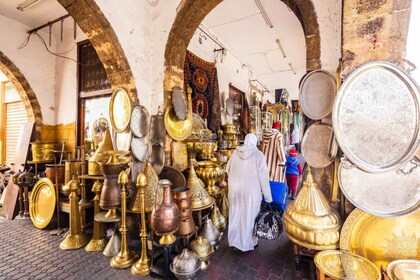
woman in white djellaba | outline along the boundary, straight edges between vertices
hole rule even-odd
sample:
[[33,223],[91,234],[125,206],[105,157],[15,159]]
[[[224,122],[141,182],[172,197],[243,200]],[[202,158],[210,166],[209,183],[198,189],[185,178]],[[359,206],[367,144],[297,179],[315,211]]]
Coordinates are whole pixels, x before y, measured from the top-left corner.
[[226,169],[228,176],[228,181],[229,191],[228,195],[229,201],[229,219],[228,238],[229,246],[232,246],[242,251],[249,251],[254,249],[258,242],[258,238],[254,236],[253,231],[255,220],[259,212],[262,199],[262,194],[268,203],[272,202],[272,197],[269,182],[269,173],[264,154],[257,149],[257,137],[253,134],[248,134],[245,138],[244,145],[237,147],[227,164]]

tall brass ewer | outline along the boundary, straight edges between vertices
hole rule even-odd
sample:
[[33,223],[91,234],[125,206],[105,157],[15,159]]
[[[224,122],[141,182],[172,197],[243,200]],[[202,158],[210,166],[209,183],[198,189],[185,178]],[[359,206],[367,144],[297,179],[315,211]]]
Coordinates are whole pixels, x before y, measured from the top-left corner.
[[121,237],[121,251],[115,256],[111,259],[110,264],[111,267],[117,269],[122,269],[126,268],[130,266],[135,262],[138,257],[136,254],[128,249],[127,241],[126,212],[126,185],[128,184],[129,180],[127,173],[124,170],[119,173],[118,182],[121,186],[122,190],[121,191],[121,225],[120,229]]
[[77,180],[74,176],[70,183],[70,190],[71,192],[69,196],[70,208],[70,214],[69,212],[70,220],[70,228],[68,233],[66,237],[60,244],[60,249],[65,250],[71,250],[80,248],[84,246],[88,243],[89,239],[81,229],[80,216],[79,210],[78,199],[76,192],[80,187]]
[[140,234],[142,247],[141,256],[139,260],[131,267],[131,273],[135,275],[139,275],[144,276],[149,275],[151,271],[150,266],[150,261],[147,255],[147,236],[145,204],[145,189],[147,185],[147,181],[146,176],[141,172],[137,178],[137,188],[140,189],[141,215],[141,229]]
[[[101,251],[105,248],[107,241],[104,235],[104,233],[103,224],[99,222],[95,221],[94,220],[93,232],[93,236],[89,243],[85,246],[85,251],[90,252],[96,252]],[[92,192],[94,192],[95,196],[93,200],[94,202],[94,213],[95,215],[99,213],[100,212],[99,203],[99,196],[102,186],[102,185],[99,181],[96,181],[92,187]]]

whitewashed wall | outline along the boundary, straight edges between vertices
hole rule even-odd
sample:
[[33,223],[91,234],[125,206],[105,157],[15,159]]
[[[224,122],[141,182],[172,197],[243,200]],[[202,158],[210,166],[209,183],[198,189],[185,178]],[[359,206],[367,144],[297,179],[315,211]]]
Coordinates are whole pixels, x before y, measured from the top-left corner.
[[[55,57],[49,54],[38,38],[33,35],[27,46],[22,49],[18,49],[25,41],[27,37],[27,31],[32,28],[8,18],[0,15],[0,49],[16,66],[23,74],[28,81],[36,96],[41,107],[44,124],[55,124]],[[46,40],[48,42],[47,34],[39,32]],[[52,50],[55,51],[55,43],[53,39]]]

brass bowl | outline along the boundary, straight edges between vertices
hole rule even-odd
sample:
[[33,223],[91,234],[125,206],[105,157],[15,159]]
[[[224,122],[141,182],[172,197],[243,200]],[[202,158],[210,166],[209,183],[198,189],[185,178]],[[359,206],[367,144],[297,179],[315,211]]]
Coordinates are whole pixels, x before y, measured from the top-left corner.
[[224,171],[220,164],[221,163],[219,163],[215,161],[200,161],[202,162],[198,162],[198,167],[196,172],[199,177],[206,183],[207,189],[210,195],[216,195],[220,193],[220,188],[218,188],[215,184],[222,179],[224,175]]

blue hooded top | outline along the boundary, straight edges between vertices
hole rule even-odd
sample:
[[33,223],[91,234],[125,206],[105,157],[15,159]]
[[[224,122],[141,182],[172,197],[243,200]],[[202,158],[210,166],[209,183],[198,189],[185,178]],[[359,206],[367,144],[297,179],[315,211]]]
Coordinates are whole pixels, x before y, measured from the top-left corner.
[[286,159],[286,174],[296,175],[299,176],[299,172],[298,165],[299,162],[297,158],[292,156],[287,156]]

